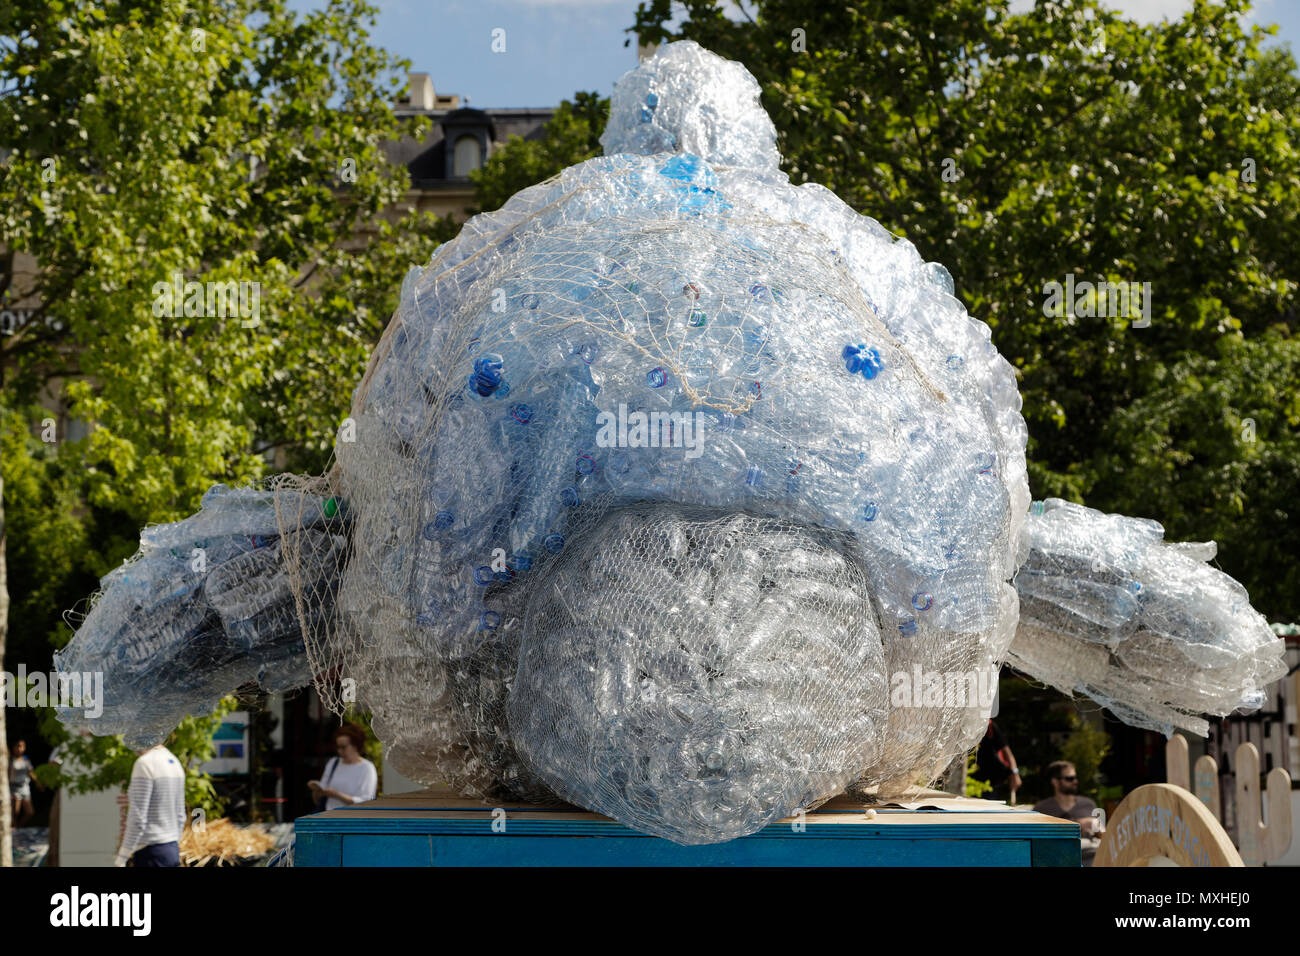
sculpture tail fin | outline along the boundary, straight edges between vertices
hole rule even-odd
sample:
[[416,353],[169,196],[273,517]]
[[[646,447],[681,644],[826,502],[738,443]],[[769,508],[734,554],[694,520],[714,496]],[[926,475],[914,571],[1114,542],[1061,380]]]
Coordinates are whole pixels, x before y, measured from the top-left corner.
[[1215,543],[1166,543],[1162,526],[1153,521],[1108,514],[1055,498],[1034,505],[1024,530],[1028,554],[1014,581],[1022,604],[1019,625],[1007,659],[1012,666],[1067,693],[1082,693],[1103,705],[1128,724],[1170,734],[1175,727],[1206,735],[1209,727],[1202,715],[1257,709],[1263,702],[1263,688],[1286,673],[1283,642],[1276,638],[1240,583],[1206,563],[1217,553]]

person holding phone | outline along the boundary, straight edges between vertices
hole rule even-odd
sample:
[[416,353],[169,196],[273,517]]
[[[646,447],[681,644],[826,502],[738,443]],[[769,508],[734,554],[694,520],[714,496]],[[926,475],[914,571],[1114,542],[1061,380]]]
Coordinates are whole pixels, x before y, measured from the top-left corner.
[[352,805],[376,799],[378,775],[375,765],[362,755],[366,740],[365,731],[353,724],[344,724],[335,735],[336,756],[329,761],[322,779],[309,781],[308,786],[316,803],[316,812],[331,810],[339,806]]

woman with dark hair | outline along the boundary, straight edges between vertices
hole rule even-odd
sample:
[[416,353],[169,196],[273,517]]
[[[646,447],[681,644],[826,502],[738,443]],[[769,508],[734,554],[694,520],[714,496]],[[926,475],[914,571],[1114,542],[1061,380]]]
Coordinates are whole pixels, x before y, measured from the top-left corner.
[[365,731],[353,724],[344,724],[335,734],[336,755],[327,765],[323,780],[310,780],[308,784],[319,810],[331,810],[337,807],[356,804],[375,799],[377,795],[377,770],[374,764],[362,755],[366,740]]
[[33,764],[26,755],[26,742],[20,738],[13,746],[10,762],[10,792],[13,803],[12,810],[13,827],[17,828],[22,827],[34,814],[31,793],[31,787]]

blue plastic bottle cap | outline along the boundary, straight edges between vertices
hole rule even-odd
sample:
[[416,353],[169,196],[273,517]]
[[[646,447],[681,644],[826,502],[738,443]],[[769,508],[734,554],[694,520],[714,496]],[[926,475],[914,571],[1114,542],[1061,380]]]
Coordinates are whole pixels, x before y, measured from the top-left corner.
[[648,107],[642,107],[640,111],[640,121],[643,123],[650,123],[653,117],[653,111]]
[[478,585],[488,585],[494,578],[494,573],[489,566],[481,566],[475,570],[475,580]]
[[553,554],[558,554],[563,548],[565,541],[564,537],[559,534],[551,534],[546,537],[543,543],[547,550]]
[[913,596],[911,602],[915,610],[922,611],[928,610],[932,607],[933,601],[932,596],[927,592],[919,592]]
[[589,455],[579,455],[576,468],[579,474],[584,475],[589,475],[595,470],[595,463],[593,458]]
[[878,511],[876,504],[873,502],[867,502],[862,508],[862,516],[865,521],[872,521],[876,518]]
[[567,507],[577,507],[580,503],[580,497],[576,488],[570,487],[563,490],[560,494],[560,499],[563,505]]
[[950,355],[947,359],[947,365],[949,369],[955,370],[961,367],[963,363],[963,359],[957,355]]
[[514,420],[522,424],[527,424],[531,422],[534,414],[533,409],[529,405],[522,403],[518,403],[510,407],[510,413]]
[[861,373],[867,380],[874,379],[884,366],[877,349],[871,348],[861,353],[862,366]]
[[755,284],[749,288],[749,292],[753,298],[760,301],[764,301],[770,299],[768,287],[761,284]]
[[503,359],[498,355],[490,354],[475,360],[474,365],[474,370],[469,377],[469,388],[483,397],[491,396],[498,388],[502,381]]
[[651,92],[647,94],[645,101],[646,105],[652,109],[656,108],[659,102],[659,96],[655,93]]
[[536,294],[531,293],[523,297],[523,304],[526,309],[534,310],[538,308],[540,301],[540,297]]
[[482,629],[494,629],[499,626],[501,619],[499,613],[492,611],[484,611],[481,615],[480,624]]
[[916,633],[917,629],[917,625],[915,619],[909,618],[899,623],[898,628],[903,635],[911,635]]
[[657,367],[646,374],[647,385],[652,388],[659,388],[665,385],[668,380],[668,376],[665,370],[661,367]]

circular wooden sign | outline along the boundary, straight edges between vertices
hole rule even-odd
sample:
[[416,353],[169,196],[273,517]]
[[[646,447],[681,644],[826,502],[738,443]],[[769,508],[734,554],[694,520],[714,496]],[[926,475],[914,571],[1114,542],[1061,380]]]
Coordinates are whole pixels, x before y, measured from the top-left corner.
[[1190,867],[1219,866],[1245,866],[1224,829],[1200,800],[1184,789],[1167,783],[1141,786],[1126,797],[1109,820],[1093,865],[1099,867],[1171,865]]

